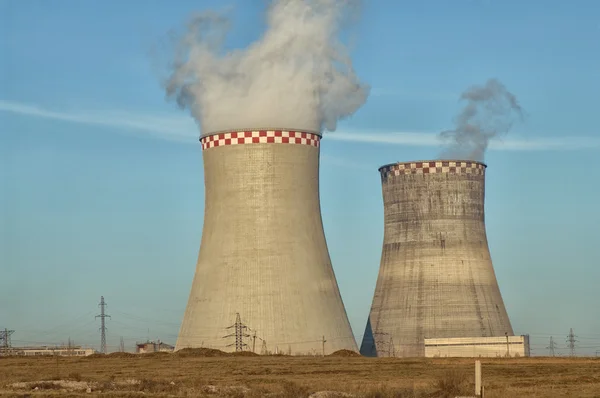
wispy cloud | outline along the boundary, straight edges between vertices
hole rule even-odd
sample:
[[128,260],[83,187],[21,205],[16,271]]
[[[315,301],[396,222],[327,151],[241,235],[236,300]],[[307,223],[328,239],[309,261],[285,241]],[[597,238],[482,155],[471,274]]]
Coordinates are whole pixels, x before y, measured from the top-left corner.
[[62,112],[49,110],[33,105],[9,101],[0,100],[0,111],[27,116],[91,125],[97,125],[108,126],[128,131],[141,132],[161,138],[170,140],[195,142],[199,134],[197,126],[191,117],[167,115],[153,115],[119,111]]
[[[514,138],[499,138],[490,142],[489,149],[493,150],[516,151],[540,151],[594,149],[600,148],[600,138],[594,137],[556,137],[546,138],[534,137],[528,138],[516,137]],[[440,139],[438,133],[424,132],[339,132],[328,135],[328,139],[333,140],[376,144],[397,145],[421,147],[441,147],[445,144]]]
[[[25,116],[42,118],[82,124],[107,126],[133,133],[148,135],[163,139],[181,142],[196,143],[199,135],[197,126],[191,117],[183,114],[177,115],[161,115],[120,111],[90,111],[80,112],[48,110],[38,106],[9,101],[0,100],[0,112],[6,112]],[[596,149],[600,148],[600,137],[578,137],[572,136],[544,138],[540,137],[524,137],[508,136],[490,142],[489,150],[518,151],[539,151]],[[441,147],[443,143],[439,138],[438,133],[426,132],[347,131],[342,131],[327,134],[328,140],[376,144],[397,145],[420,147]]]

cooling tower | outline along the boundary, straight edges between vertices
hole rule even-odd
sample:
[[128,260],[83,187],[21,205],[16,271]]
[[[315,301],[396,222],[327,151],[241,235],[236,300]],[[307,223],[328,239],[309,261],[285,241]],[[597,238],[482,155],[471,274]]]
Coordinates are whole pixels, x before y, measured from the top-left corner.
[[503,302],[490,257],[484,220],[485,165],[476,161],[452,161],[432,161],[401,163],[382,166],[379,170],[381,174],[384,208],[384,239],[379,273],[371,309],[360,351],[365,356],[392,356],[411,357],[424,356],[424,338],[480,337],[512,335],[513,331]]
[[326,354],[341,349],[358,351],[338,288],[328,251],[322,223],[319,193],[319,156],[321,135],[315,132],[279,130],[221,131],[201,138],[205,181],[205,208],[203,230],[196,270],[187,306],[175,349],[205,347],[228,351],[247,350],[259,353]]

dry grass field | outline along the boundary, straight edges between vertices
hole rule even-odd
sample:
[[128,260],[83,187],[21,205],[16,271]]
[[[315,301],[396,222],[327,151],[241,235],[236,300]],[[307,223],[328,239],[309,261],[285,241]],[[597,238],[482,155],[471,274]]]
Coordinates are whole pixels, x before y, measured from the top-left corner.
[[[318,391],[337,391],[351,394],[316,394],[321,397],[453,397],[459,395],[473,395],[474,371],[474,359],[423,359],[367,358],[350,356],[308,357],[264,356],[207,356],[199,354],[169,354],[161,353],[140,355],[126,354],[95,355],[87,358],[49,357],[28,358],[20,357],[0,357],[0,396],[20,397],[55,396],[161,397],[166,396],[207,397],[306,397]],[[520,358],[516,359],[482,359],[483,378],[487,398],[529,397],[600,397],[600,359],[588,358]]]

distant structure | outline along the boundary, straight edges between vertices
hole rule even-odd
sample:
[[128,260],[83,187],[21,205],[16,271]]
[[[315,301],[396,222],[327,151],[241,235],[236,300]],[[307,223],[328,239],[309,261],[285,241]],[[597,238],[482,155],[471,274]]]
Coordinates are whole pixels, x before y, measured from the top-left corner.
[[51,346],[47,345],[37,346],[24,346],[20,347],[11,345],[10,340],[10,335],[15,332],[12,330],[5,329],[0,331],[0,356],[87,356],[96,353],[94,349],[84,347],[80,345],[74,345],[69,337],[67,344]]
[[8,351],[11,347],[11,335],[16,331],[5,328],[6,329],[0,330],[0,351]]
[[554,357],[555,355],[556,344],[554,341],[552,336],[550,336],[549,345],[550,346],[546,347],[549,351],[549,356],[550,356]]
[[101,311],[100,315],[97,315],[96,318],[100,318],[101,320],[101,326],[99,330],[101,331],[101,347],[100,352],[106,354],[106,331],[105,320],[106,318],[110,318],[111,316],[106,314],[105,311],[106,303],[103,296],[101,296],[101,300],[99,304]]
[[567,335],[567,340],[569,351],[570,356],[573,357],[575,356],[575,352],[576,344],[577,340],[572,328],[571,328],[568,337]]
[[97,352],[92,348],[88,348],[78,345],[67,346],[61,345],[63,346],[36,346],[18,347],[14,347],[10,350],[9,355],[18,356],[88,356]]
[[530,357],[530,342],[528,334],[521,336],[487,337],[465,338],[440,338],[424,339],[425,353],[425,357]]
[[249,335],[242,330],[237,330],[235,344],[224,336],[231,333],[230,326],[235,323],[239,313],[241,322],[263,342],[262,353],[285,347],[295,355],[323,350],[323,335],[327,340],[324,350],[328,353],[342,349],[358,351],[331,264],[322,224],[319,194],[319,157],[321,134],[316,132],[281,129],[250,129],[209,133],[201,137],[204,163],[205,189],[205,206],[203,230],[196,270],[187,306],[176,345],[176,350],[188,347],[209,347],[226,351],[258,349],[253,333]]
[[228,344],[227,347],[235,346],[235,351],[238,352],[243,351],[249,345],[244,342],[245,338],[252,337],[253,339],[253,352],[255,349],[255,343],[256,333],[252,336],[244,331],[246,331],[249,328],[241,322],[241,318],[239,312],[236,315],[236,321],[234,325],[227,327],[227,329],[233,329],[233,332],[223,337],[226,338],[235,337],[235,343]]
[[149,340],[145,342],[140,342],[136,343],[136,353],[140,353],[140,354],[144,353],[163,352],[174,352],[174,346],[165,343],[160,341],[161,340],[155,341],[151,341]]
[[383,247],[379,273],[371,309],[361,347],[361,354],[368,356],[389,356],[391,352],[389,345],[393,341],[393,355],[401,357],[421,357],[425,355],[425,339],[495,337],[513,336],[513,332],[495,275],[488,247],[484,219],[485,164],[479,162],[455,160],[398,163],[383,166],[379,169],[382,181],[385,226]]

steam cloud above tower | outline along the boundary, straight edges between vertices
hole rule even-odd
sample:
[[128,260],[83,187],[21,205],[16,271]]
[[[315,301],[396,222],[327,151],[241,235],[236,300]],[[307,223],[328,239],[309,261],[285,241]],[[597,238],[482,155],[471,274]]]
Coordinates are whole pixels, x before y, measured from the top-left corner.
[[447,159],[466,159],[478,161],[483,161],[485,153],[490,140],[500,134],[508,132],[512,126],[515,118],[522,119],[524,115],[515,95],[508,91],[504,85],[496,79],[490,79],[482,86],[473,86],[462,93],[460,99],[466,101],[466,104],[455,120],[455,129],[441,132],[440,136],[450,144],[440,157]]
[[185,33],[178,41],[171,73],[165,84],[167,97],[175,99],[181,108],[188,108],[200,127],[203,135],[217,131],[245,128],[291,128],[318,131],[327,130],[334,131],[339,120],[352,114],[366,102],[370,88],[359,80],[353,69],[350,57],[346,48],[337,36],[345,20],[358,5],[356,0],[272,0],[267,9],[267,28],[262,37],[245,49],[223,52],[223,44],[230,23],[228,19],[213,12],[198,14],[190,19]]

